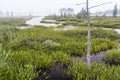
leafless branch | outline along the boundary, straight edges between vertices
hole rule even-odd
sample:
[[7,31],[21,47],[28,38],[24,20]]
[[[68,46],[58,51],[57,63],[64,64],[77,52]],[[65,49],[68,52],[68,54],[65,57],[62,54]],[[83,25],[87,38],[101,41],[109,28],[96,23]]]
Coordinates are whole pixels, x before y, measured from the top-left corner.
[[105,2],[107,3],[103,3],[98,5],[96,5],[88,8],[90,9],[100,6],[107,4],[113,3],[111,2]]

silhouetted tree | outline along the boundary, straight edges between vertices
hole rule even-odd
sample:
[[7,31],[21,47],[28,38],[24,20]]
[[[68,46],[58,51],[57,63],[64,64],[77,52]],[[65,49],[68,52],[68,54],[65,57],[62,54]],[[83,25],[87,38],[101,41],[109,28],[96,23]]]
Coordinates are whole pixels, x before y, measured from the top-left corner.
[[80,13],[77,14],[77,18],[86,18],[86,11],[83,7],[82,10],[81,9]]
[[117,15],[117,3],[114,7],[113,12],[113,17],[115,17],[116,19]]
[[67,12],[68,17],[70,14],[70,16],[74,14],[74,9],[73,8],[69,8],[68,7]]
[[74,9],[70,8],[61,8],[59,11],[61,15],[62,16],[67,17],[65,16],[70,16],[74,14]]
[[12,18],[14,16],[12,11],[11,14]]
[[59,12],[60,12],[60,16],[63,16],[63,9],[60,9]]

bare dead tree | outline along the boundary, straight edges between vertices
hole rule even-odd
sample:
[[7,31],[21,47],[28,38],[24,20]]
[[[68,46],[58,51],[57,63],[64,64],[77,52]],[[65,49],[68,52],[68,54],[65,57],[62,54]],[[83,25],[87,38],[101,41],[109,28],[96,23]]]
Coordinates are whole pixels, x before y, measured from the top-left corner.
[[91,48],[91,41],[90,43],[91,39],[90,41],[91,38],[90,33],[91,35],[90,31],[91,32],[90,26],[89,15],[89,2],[90,1],[86,0],[86,11],[87,9],[86,16],[88,29],[88,36],[87,49],[88,47],[87,52],[87,64],[90,69],[90,62],[91,58],[90,54]]
[[[87,64],[89,69],[90,69],[91,63],[91,54],[90,56],[91,50],[91,41],[90,43],[91,39],[91,32],[90,23],[89,16],[90,12],[89,14],[89,9],[90,9],[100,6],[111,3],[112,2],[108,2],[100,4],[95,6],[89,7],[89,0],[86,0],[86,17],[88,29],[87,43]],[[78,4],[76,5],[81,5],[85,3],[80,3],[82,4]]]

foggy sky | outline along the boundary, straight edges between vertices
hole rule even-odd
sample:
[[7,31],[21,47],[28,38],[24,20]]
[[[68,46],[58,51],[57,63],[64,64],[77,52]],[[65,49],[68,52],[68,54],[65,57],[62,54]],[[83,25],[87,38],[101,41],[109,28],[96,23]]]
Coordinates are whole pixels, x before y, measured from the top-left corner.
[[[7,11],[12,11],[17,14],[29,14],[31,13],[35,15],[42,15],[40,16],[56,13],[58,13],[60,8],[64,8],[64,7],[66,8],[71,7],[69,8],[74,8],[76,12],[81,11],[79,10],[83,7],[85,7],[85,5],[76,6],[75,4],[80,3],[82,3],[86,1],[87,0],[0,0],[0,10],[4,12]],[[89,0],[90,4],[90,6],[92,6],[100,4],[106,2],[113,2],[110,4],[105,5],[89,10],[92,12],[100,11],[104,11],[108,9],[113,9],[114,5],[116,4],[118,5],[118,9],[120,9],[120,0]]]

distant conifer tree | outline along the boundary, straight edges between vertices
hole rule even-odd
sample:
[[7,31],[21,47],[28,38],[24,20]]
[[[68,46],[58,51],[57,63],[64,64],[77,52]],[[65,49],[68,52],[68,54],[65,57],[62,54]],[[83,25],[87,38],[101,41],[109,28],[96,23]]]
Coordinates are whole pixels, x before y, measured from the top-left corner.
[[114,7],[113,12],[113,17],[116,18],[117,16],[117,3]]

